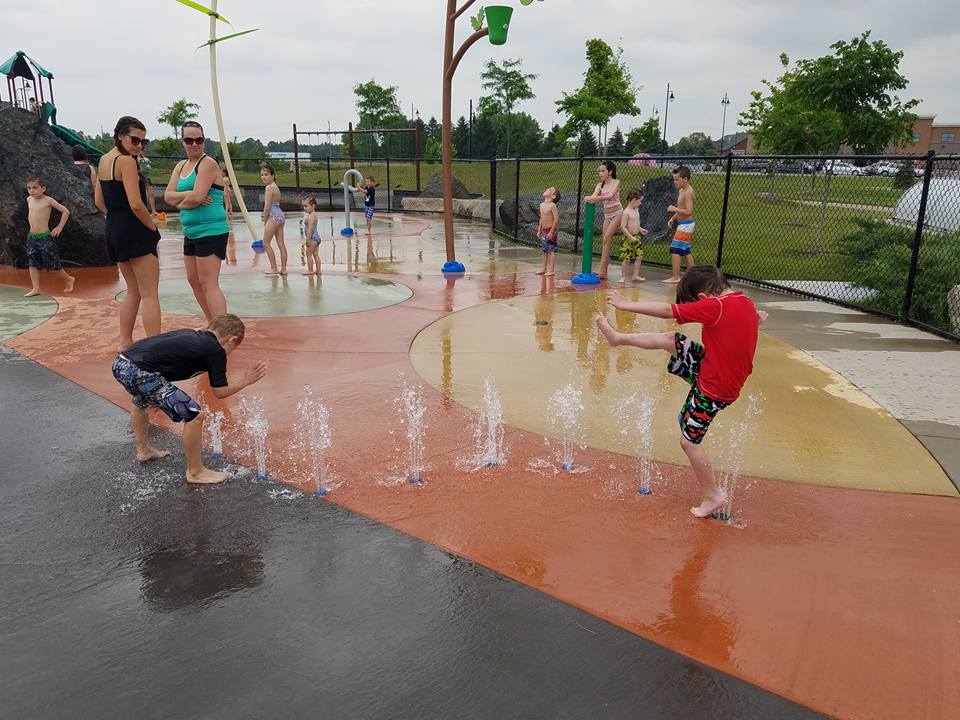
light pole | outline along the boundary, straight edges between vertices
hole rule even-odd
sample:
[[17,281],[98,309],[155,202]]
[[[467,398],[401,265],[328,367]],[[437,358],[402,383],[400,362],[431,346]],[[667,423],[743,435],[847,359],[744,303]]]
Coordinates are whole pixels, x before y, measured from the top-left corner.
[[721,102],[723,109],[723,117],[721,134],[720,143],[720,151],[722,155],[724,149],[725,129],[725,118],[728,105],[729,107],[730,101],[727,93],[725,93]]
[[666,144],[666,138],[668,115],[670,103],[675,97],[668,82],[667,84],[665,106],[664,121],[662,137],[662,141]]

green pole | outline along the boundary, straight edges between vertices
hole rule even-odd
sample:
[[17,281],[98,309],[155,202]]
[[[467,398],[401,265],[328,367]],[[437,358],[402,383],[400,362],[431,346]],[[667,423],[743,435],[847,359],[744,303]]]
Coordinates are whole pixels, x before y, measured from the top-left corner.
[[584,210],[584,224],[581,273],[574,276],[570,282],[580,285],[592,285],[599,284],[600,280],[596,274],[592,273],[592,263],[593,243],[596,208],[595,203],[586,203]]

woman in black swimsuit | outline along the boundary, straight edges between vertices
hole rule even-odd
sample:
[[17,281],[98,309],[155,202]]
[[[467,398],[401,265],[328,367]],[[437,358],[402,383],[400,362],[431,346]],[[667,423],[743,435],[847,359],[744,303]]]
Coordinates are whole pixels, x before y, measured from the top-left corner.
[[109,258],[118,265],[127,287],[127,293],[121,304],[119,315],[120,339],[119,346],[121,350],[133,343],[133,332],[138,312],[142,313],[142,322],[147,336],[160,334],[161,316],[158,296],[159,266],[157,247],[160,234],[147,209],[145,181],[139,172],[137,157],[145,141],[145,126],[136,118],[125,116],[118,121],[114,133],[115,147],[103,156],[99,163],[99,183],[95,186],[97,205],[106,208],[107,213],[105,233]]

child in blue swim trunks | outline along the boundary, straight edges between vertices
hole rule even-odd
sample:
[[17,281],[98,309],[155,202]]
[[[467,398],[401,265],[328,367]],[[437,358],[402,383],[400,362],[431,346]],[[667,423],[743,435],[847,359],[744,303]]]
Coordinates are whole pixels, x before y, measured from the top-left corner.
[[558,251],[557,231],[559,222],[559,213],[557,204],[560,199],[560,194],[556,187],[551,186],[543,192],[544,201],[540,204],[540,219],[536,231],[536,235],[540,242],[543,255],[543,267],[536,274],[548,277],[554,277]]
[[372,222],[375,212],[375,201],[377,184],[373,176],[367,176],[365,180],[365,185],[354,189],[354,192],[362,192],[364,195],[364,214],[367,224],[367,235],[372,235]]
[[[24,296],[29,297],[38,295],[40,291],[40,270],[57,272],[65,282],[64,292],[72,292],[76,280],[64,271],[61,264],[57,240],[70,216],[69,210],[54,199],[45,195],[46,187],[39,178],[31,178],[26,182],[28,211],[30,230],[27,241],[27,249],[29,272],[32,288]],[[54,209],[61,213],[60,222],[51,230],[49,226],[50,217]]]
[[157,449],[150,443],[148,407],[157,407],[174,422],[183,422],[182,442],[186,457],[186,481],[195,484],[212,484],[224,481],[227,474],[207,469],[202,462],[202,412],[199,404],[184,391],[171,383],[207,373],[214,397],[227,398],[266,376],[266,364],[259,362],[231,381],[227,374],[227,357],[243,340],[245,328],[240,318],[232,314],[223,314],[213,318],[204,330],[183,329],[147,337],[125,348],[112,363],[113,376],[132,397],[131,425],[135,436],[138,460],[142,463],[168,456],[168,452]]

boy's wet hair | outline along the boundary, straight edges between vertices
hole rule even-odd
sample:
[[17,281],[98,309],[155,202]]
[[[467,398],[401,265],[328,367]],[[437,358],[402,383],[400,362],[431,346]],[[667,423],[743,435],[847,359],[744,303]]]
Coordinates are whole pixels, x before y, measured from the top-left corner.
[[276,177],[276,172],[273,166],[266,162],[262,162],[260,166],[261,170],[267,170],[271,176]]
[[712,296],[718,296],[730,288],[730,284],[720,269],[713,265],[696,265],[688,269],[677,286],[676,299],[679,304],[697,301],[701,293]]
[[118,121],[115,127],[113,136],[115,147],[123,154],[127,154],[122,145],[122,137],[130,132],[131,129],[137,129],[146,132],[145,125],[135,117],[129,116],[122,116]]
[[554,185],[553,190],[554,190],[553,195],[553,201],[555,204],[560,202],[561,196],[560,191]]
[[245,333],[245,326],[243,322],[237,315],[226,313],[214,317],[210,322],[207,329],[223,339],[227,339],[231,337],[237,337],[239,342],[243,340]]
[[685,179],[689,180],[691,176],[691,171],[687,166],[681,165],[673,170],[673,174]]
[[308,204],[316,209],[317,205],[317,201],[315,197],[311,195],[308,195],[303,198],[302,202]]
[[89,157],[87,153],[84,148],[78,145],[74,145],[72,149],[72,157],[74,161],[89,161]]
[[627,197],[628,202],[635,199],[643,199],[643,193],[638,189],[633,189],[628,192]]

